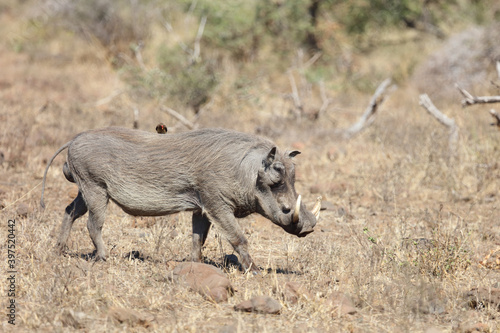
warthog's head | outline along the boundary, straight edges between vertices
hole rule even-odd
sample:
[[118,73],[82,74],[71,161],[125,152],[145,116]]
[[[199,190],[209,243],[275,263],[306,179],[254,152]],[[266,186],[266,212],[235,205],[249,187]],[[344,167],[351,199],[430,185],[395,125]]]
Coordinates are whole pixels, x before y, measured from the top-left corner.
[[269,219],[274,223],[280,226],[288,233],[303,237],[312,232],[319,216],[321,197],[318,201],[312,211],[308,211],[301,200],[301,196],[296,193],[294,185],[295,181],[295,167],[292,158],[301,153],[298,151],[288,151],[283,154],[279,153],[275,147],[273,147],[262,162],[262,166],[259,171],[257,179],[257,211],[262,215]]

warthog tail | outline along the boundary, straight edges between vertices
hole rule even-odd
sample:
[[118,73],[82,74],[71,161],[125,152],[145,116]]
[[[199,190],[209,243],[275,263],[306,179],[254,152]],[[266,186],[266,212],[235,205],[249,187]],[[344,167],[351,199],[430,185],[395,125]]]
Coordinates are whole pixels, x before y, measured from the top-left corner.
[[48,163],[44,173],[42,185],[41,199],[40,204],[43,209],[45,208],[44,199],[43,201],[45,186],[46,176],[49,168],[53,161],[57,156],[60,153],[64,150],[68,148],[68,147],[72,141],[69,141],[57,150],[57,151],[52,157]]

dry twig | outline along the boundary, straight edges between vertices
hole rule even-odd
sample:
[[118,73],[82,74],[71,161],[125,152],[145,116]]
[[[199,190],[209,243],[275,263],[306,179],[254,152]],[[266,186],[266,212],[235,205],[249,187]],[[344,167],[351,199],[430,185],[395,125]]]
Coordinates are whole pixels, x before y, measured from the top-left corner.
[[331,102],[331,99],[327,96],[325,88],[324,83],[325,82],[321,81],[319,82],[320,94],[322,101],[322,105],[319,110],[317,115],[318,119],[321,115],[321,114],[325,112]]
[[292,71],[288,71],[288,74],[290,83],[292,90],[292,98],[294,103],[295,109],[295,110],[299,110],[297,112],[299,116],[303,113],[303,107],[298,91],[294,76],[293,75]]
[[370,125],[374,121],[374,117],[379,106],[381,105],[385,98],[385,91],[391,83],[391,79],[388,78],[382,82],[376,90],[370,101],[370,102],[364,113],[358,121],[344,132],[344,138],[348,139],[357,134]]
[[162,106],[160,107],[161,111],[165,112],[169,114],[178,120],[184,125],[190,129],[192,130],[197,128],[197,125],[190,121],[182,115],[176,111],[166,106]]
[[449,136],[449,148],[452,155],[455,155],[457,146],[459,129],[454,120],[450,118],[445,115],[433,104],[431,100],[427,94],[422,94],[419,98],[419,104],[428,111],[428,113],[435,117],[439,122],[449,128],[450,135]]
[[191,60],[193,63],[198,61],[200,56],[200,42],[203,34],[207,19],[207,16],[203,16],[201,19],[199,27],[196,38],[195,39],[193,52]]
[[492,116],[495,120],[495,122],[491,124],[493,126],[497,126],[500,130],[500,114],[497,113],[496,110],[492,109],[489,111]]
[[134,114],[133,127],[134,129],[138,129],[139,125],[138,124],[139,115],[139,111],[137,107],[133,107],[133,116]]
[[462,101],[462,106],[464,107],[476,104],[477,104],[500,103],[500,96],[474,96],[464,89],[462,88],[457,84],[456,87],[465,98]]

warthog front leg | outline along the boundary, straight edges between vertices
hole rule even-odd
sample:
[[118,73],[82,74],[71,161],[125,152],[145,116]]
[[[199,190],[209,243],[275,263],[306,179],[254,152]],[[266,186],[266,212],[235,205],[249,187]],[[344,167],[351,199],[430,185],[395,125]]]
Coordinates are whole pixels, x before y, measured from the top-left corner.
[[200,262],[202,257],[201,249],[205,242],[208,235],[209,230],[211,226],[211,222],[209,221],[207,217],[200,212],[194,211],[192,217],[193,244],[192,253],[192,261]]
[[73,224],[75,220],[84,215],[88,211],[87,207],[80,191],[77,196],[71,204],[66,207],[65,212],[60,230],[58,241],[56,247],[61,252],[65,251],[68,238]]
[[246,271],[251,270],[254,272],[260,272],[258,268],[253,261],[248,252],[248,242],[245,236],[232,212],[226,212],[219,210],[216,212],[211,214],[210,217],[213,222],[219,224],[225,232],[226,237],[230,243],[239,255],[242,268]]

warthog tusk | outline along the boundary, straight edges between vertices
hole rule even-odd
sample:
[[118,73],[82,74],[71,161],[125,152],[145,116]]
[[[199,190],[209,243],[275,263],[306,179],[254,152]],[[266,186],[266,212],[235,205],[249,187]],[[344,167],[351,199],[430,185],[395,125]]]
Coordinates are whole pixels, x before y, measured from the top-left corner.
[[316,220],[319,220],[320,213],[321,207],[322,196],[319,196],[316,200],[316,202],[311,212],[315,216]]
[[301,195],[299,195],[296,203],[295,208],[292,219],[292,223],[297,224],[299,220],[300,211],[301,201]]

